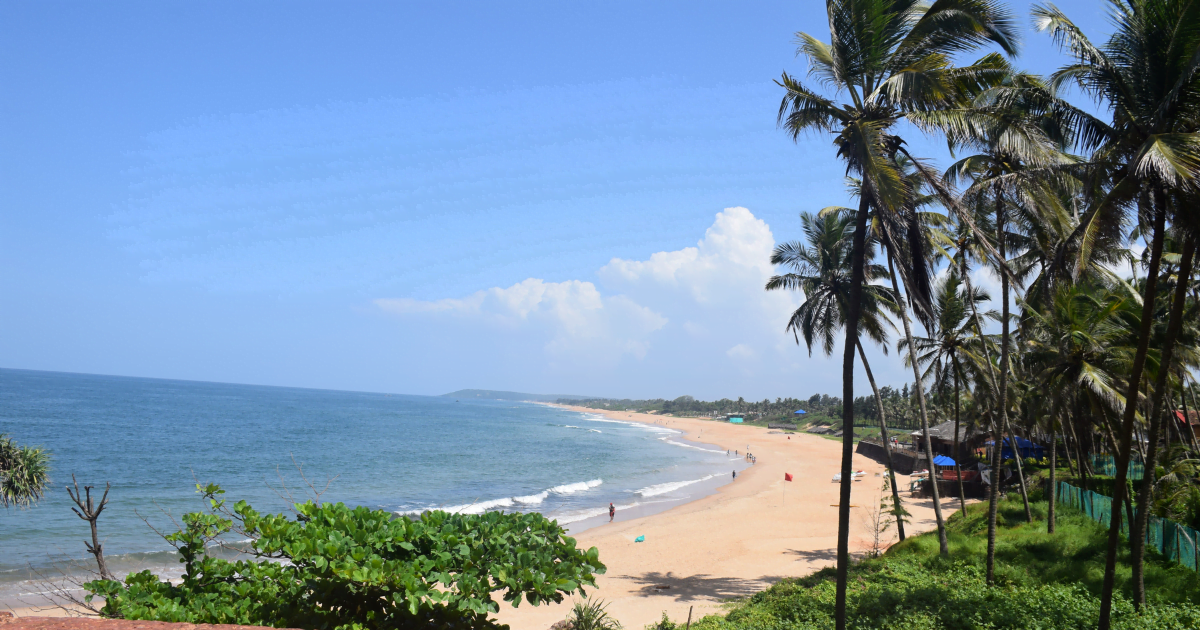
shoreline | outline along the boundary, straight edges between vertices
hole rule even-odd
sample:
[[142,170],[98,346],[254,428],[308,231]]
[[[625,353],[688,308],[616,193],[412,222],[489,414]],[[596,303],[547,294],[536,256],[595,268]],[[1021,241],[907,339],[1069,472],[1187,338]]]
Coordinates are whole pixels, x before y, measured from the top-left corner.
[[[759,457],[755,466],[737,462],[737,479],[717,477],[697,483],[690,496],[649,504],[630,510],[618,509],[616,522],[610,523],[602,516],[585,519],[565,526],[580,548],[597,547],[608,571],[597,577],[597,589],[587,589],[588,595],[609,603],[609,612],[627,628],[639,628],[659,620],[664,611],[680,624],[692,610],[693,620],[722,610],[722,603],[758,592],[783,578],[801,576],[834,564],[836,552],[838,486],[830,480],[840,467],[841,443],[808,434],[785,434],[757,426],[735,425],[708,419],[682,418],[545,403],[537,403],[565,410],[599,416],[610,420],[663,427],[679,431],[677,439],[721,449],[749,451]],[[884,466],[855,454],[854,469],[867,473],[853,488],[850,542],[852,553],[861,553],[870,546],[873,533],[865,517],[870,508],[879,504]],[[498,620],[517,630],[542,630],[565,618],[576,598],[557,604],[534,607],[526,603],[515,609],[502,602]],[[912,517],[905,529],[911,536],[934,528],[932,501],[912,498],[901,495]],[[10,608],[17,616],[63,616],[62,609]],[[958,509],[956,499],[942,500],[947,515]],[[883,533],[887,544],[894,540],[894,526]],[[793,474],[796,483],[783,481],[784,472]],[[906,488],[907,477],[897,475],[901,488]],[[633,542],[644,534],[645,543]]]
[[[802,576],[836,563],[838,484],[832,482],[832,475],[840,470],[841,443],[805,433],[786,434],[759,427],[692,418],[682,418],[545,403],[540,403],[571,411],[595,414],[614,420],[657,425],[682,431],[682,439],[755,454],[759,461],[704,495],[651,514],[597,524],[572,534],[580,548],[597,547],[608,570],[587,593],[609,604],[609,613],[628,628],[639,628],[659,620],[664,611],[677,623],[685,621],[691,608],[693,620],[722,610],[722,603],[750,595],[784,578]],[[853,467],[867,474],[853,488],[850,539],[851,554],[861,554],[872,545],[875,534],[869,514],[881,498],[884,466],[856,454]],[[568,599],[559,604],[513,608],[503,604],[497,619],[517,630],[542,630],[565,618],[574,602]],[[932,499],[915,499],[902,492],[900,496],[911,516],[905,533],[915,535],[936,528]],[[958,510],[957,499],[943,498],[942,507],[946,515]],[[881,534],[885,545],[895,541],[894,522]],[[896,475],[901,488],[907,488],[908,476]],[[784,482],[784,473],[792,474],[795,482]],[[646,536],[643,543],[633,542],[640,534]]]

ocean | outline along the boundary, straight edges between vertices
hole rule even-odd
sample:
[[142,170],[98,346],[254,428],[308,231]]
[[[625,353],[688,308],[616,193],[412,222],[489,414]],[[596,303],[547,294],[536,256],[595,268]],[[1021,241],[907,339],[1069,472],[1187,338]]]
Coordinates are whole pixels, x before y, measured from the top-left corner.
[[619,518],[651,513],[711,492],[746,463],[708,445],[691,442],[671,428],[610,420],[597,414],[574,412],[538,404],[121,377],[0,369],[0,430],[24,445],[42,446],[52,453],[52,480],[45,498],[31,509],[0,509],[0,604],[19,606],[37,599],[36,575],[57,576],[75,559],[88,566],[83,541],[90,536],[87,523],[76,516],[65,488],[74,474],[79,483],[95,486],[94,497],[110,482],[109,503],[98,523],[109,565],[121,572],[149,568],[168,575],[179,573],[175,554],[157,532],[172,532],[180,514],[205,508],[196,491],[196,483],[220,483],[231,503],[244,498],[261,512],[285,512],[290,501],[321,490],[321,501],[343,502],[414,516],[429,508],[474,513],[486,510],[538,511],[576,531],[606,521],[608,502],[616,503]]

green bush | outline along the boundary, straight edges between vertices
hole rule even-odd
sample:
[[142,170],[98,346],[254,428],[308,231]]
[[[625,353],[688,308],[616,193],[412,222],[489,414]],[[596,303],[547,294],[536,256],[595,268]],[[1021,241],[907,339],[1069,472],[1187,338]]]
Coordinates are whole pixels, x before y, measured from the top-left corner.
[[[941,557],[935,532],[912,537],[891,547],[882,558],[855,563],[850,569],[847,610],[850,628],[956,629],[1045,628],[1095,628],[1106,552],[1106,529],[1076,510],[1061,506],[1055,534],[1046,534],[1046,502],[1031,502],[1034,522],[1026,521],[1020,496],[1012,492],[998,507],[996,586],[988,589],[984,576],[987,504],[970,506],[966,515],[955,513],[947,521],[950,557]],[[710,615],[692,626],[701,630],[799,630],[833,627],[835,572],[831,567],[804,578],[784,580],[740,604],[726,616]],[[1200,575],[1181,565],[1167,562],[1152,552],[1147,557],[1145,580],[1149,604],[1137,615],[1125,595],[1116,596],[1113,628],[1200,628]],[[1128,548],[1118,557],[1117,590],[1124,595],[1129,592]]]
[[[185,514],[182,530],[165,537],[178,549],[185,571],[180,584],[172,584],[147,571],[128,575],[124,582],[98,580],[85,584],[89,601],[95,594],[106,598],[102,613],[105,617],[192,623],[259,625],[298,628],[495,628],[488,616],[500,610],[491,593],[502,590],[504,599],[517,606],[522,598],[534,605],[561,599],[594,584],[594,574],[605,572],[594,547],[582,552],[557,524],[536,513],[464,515],[436,511],[424,513],[420,519],[396,518],[387,511],[325,503],[296,504],[296,516],[258,514],[244,500],[227,510],[219,486],[211,485],[200,489],[210,502],[211,512]],[[207,548],[228,534],[251,540],[250,559],[231,562],[208,555]]]
[[[982,569],[970,563],[956,563],[933,571],[907,560],[882,560],[853,570],[847,600],[848,627],[922,629],[963,628],[1014,629],[1037,628],[1095,628],[1099,613],[1099,600],[1081,586],[1062,584],[986,588]],[[692,626],[698,630],[767,630],[771,629],[814,630],[834,627],[835,584],[831,572],[823,572],[820,580],[786,580],[758,594],[723,618],[712,614]],[[1200,627],[1200,608],[1189,605],[1148,605],[1143,615],[1137,615],[1129,601],[1119,597],[1114,606],[1114,628],[1179,629]]]
[[600,601],[589,599],[582,602],[576,602],[567,620],[572,630],[622,630],[622,624],[607,612],[607,605],[601,599]]

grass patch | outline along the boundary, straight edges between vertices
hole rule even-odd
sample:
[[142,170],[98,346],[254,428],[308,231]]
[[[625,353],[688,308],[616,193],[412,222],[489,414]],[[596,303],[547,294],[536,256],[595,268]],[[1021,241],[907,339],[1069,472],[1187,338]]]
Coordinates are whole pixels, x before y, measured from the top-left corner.
[[[882,558],[860,561],[851,568],[848,604],[850,627],[923,629],[956,628],[1094,628],[1097,622],[1106,546],[1107,531],[1075,509],[1061,508],[1055,535],[1046,534],[1046,502],[1033,502],[1034,522],[1026,522],[1020,498],[1014,494],[998,507],[996,588],[985,587],[986,504],[971,506],[965,515],[956,512],[948,522],[950,557],[940,557],[936,532],[914,537],[892,547]],[[783,581],[733,607],[726,616],[711,615],[692,625],[701,630],[800,629],[832,627],[835,591],[834,569],[825,569],[807,577]],[[1117,573],[1118,599],[1114,606],[1114,628],[1200,628],[1200,574],[1149,553],[1146,565],[1147,608],[1139,615],[1130,604],[1130,572],[1127,549],[1122,552]]]

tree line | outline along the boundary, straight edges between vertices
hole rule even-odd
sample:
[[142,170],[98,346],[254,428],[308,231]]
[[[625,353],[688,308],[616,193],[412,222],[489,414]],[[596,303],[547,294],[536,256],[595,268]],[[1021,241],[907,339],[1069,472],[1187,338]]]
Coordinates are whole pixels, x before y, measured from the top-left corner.
[[[882,433],[895,418],[875,382],[863,345],[889,347],[912,373],[916,417],[923,432],[935,421],[953,420],[1000,437],[1019,436],[1043,440],[1050,448],[1049,530],[1053,533],[1058,455],[1084,484],[1109,487],[1113,506],[1097,626],[1110,628],[1117,558],[1127,546],[1131,554],[1134,605],[1145,604],[1143,570],[1147,519],[1197,497],[1197,437],[1174,414],[1196,409],[1193,372],[1200,363],[1199,290],[1193,271],[1200,219],[1200,4],[1186,0],[1107,0],[1113,33],[1097,44],[1055,5],[1035,4],[1029,17],[1064,53],[1063,66],[1045,78],[1018,68],[1017,15],[993,0],[828,0],[829,39],[797,32],[798,54],[808,62],[808,78],[783,73],[777,122],[792,138],[828,141],[847,173],[847,205],[812,209],[801,217],[803,239],[779,245],[771,258],[782,270],[765,289],[801,291],[805,301],[790,317],[786,330],[811,351],[842,352],[843,400],[854,400],[855,361],[861,361],[873,392]],[[843,440],[835,620],[845,628],[852,437],[848,431]],[[905,140],[914,132],[946,140],[955,161],[943,169],[910,153]],[[988,493],[986,584],[994,585],[998,483]],[[941,551],[948,551],[937,483],[931,485]],[[1115,459],[1113,478],[1104,480],[1092,464],[1097,453]],[[1015,458],[1016,476],[1027,519],[1032,520],[1021,459]],[[976,284],[981,272],[1000,279],[998,295],[989,295]],[[1135,482],[1127,474],[1133,461],[1143,462],[1147,474]],[[1067,97],[1068,87],[1092,102],[1084,107]],[[859,405],[845,405],[843,422],[851,423]],[[1000,449],[993,449],[990,468],[999,469]],[[1127,542],[1120,534],[1122,520],[1131,526]]]

